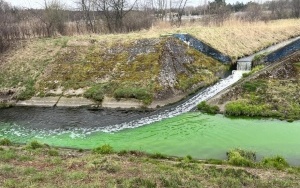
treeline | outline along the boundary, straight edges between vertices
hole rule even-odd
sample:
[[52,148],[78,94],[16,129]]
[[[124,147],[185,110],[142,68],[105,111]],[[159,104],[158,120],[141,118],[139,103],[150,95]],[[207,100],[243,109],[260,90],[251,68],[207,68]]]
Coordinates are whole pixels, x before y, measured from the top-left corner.
[[[24,9],[14,7],[4,0],[0,0],[0,53],[8,48],[9,44],[16,40],[23,39],[41,37],[48,37],[60,35],[68,35],[92,33],[121,33],[150,28],[156,21],[168,22],[172,25],[181,26],[184,16],[198,15],[201,24],[212,24],[221,25],[234,13],[235,16],[247,21],[266,20],[288,18],[300,18],[300,0],[284,0],[268,1],[262,4],[251,2],[246,4],[238,2],[234,4],[228,4],[223,0],[216,0],[207,4],[195,7],[187,7],[187,0],[136,0],[132,1],[128,0],[76,0],[76,4],[73,10],[68,9],[58,0],[44,0],[44,6],[40,9]],[[188,21],[197,21],[195,17]]]

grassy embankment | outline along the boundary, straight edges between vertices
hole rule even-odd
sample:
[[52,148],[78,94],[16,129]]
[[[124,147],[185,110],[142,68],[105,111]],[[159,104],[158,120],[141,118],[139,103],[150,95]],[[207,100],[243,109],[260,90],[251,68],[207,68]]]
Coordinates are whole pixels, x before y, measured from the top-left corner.
[[8,139],[1,139],[0,144],[5,146],[0,146],[0,181],[1,187],[9,188],[26,187],[136,187],[233,187],[296,187],[300,186],[300,182],[299,175],[300,171],[298,167],[290,167],[283,158],[278,156],[270,158],[266,158],[259,162],[254,162],[256,155],[252,152],[248,152],[241,150],[233,150],[228,153],[228,160],[221,161],[217,160],[198,161],[193,159],[189,156],[182,158],[173,158],[160,154],[147,154],[136,151],[125,151],[115,152],[108,144],[90,151],[58,149],[33,141],[25,146],[20,146],[12,145]]
[[[163,39],[155,46],[156,52],[152,53],[138,55],[133,62],[127,62],[130,58],[128,53],[122,49],[130,48],[138,39],[151,38],[158,38],[161,34],[170,33],[189,33],[202,40],[226,54],[230,55],[234,59],[243,55],[252,53],[272,44],[300,34],[300,20],[277,20],[279,21],[248,23],[242,22],[226,23],[221,27],[186,26],[179,28],[153,28],[147,31],[142,31],[135,33],[111,35],[100,35],[64,37],[40,39],[34,39],[24,42],[21,47],[9,52],[3,53],[1,59],[0,89],[7,88],[23,88],[18,95],[18,99],[26,99],[32,96],[71,95],[84,96],[101,102],[105,94],[117,98],[137,98],[147,104],[151,103],[155,94],[162,90],[162,86],[158,80],[159,74],[162,67],[159,60],[165,39]],[[191,75],[177,75],[175,89],[183,92],[187,91],[196,83],[202,82],[206,84],[210,84],[216,80],[217,76],[206,76],[212,75],[224,68],[220,67],[215,61],[208,57],[191,49],[186,48],[186,54],[198,60],[193,63],[184,65],[191,71]],[[116,51],[121,50],[115,54],[108,54],[107,52],[112,49]],[[83,87],[83,91],[72,92],[75,90]]]
[[300,78],[300,55],[299,53],[285,60],[274,68],[270,67],[267,71],[264,71],[254,78],[243,82],[233,91],[236,95],[234,98],[229,98],[225,108],[225,114],[230,116],[273,117],[283,120],[292,121],[300,119],[300,102],[299,98]]

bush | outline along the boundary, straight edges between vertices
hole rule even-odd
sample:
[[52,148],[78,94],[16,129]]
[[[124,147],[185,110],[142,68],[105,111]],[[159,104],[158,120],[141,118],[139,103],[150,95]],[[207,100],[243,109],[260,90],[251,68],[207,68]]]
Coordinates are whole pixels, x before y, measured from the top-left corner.
[[148,90],[144,88],[133,87],[127,86],[129,87],[123,87],[119,88],[114,91],[114,96],[116,99],[127,98],[134,98],[143,101],[143,103],[147,105],[152,103],[152,97],[153,97],[149,90]]
[[114,152],[113,148],[109,145],[108,144],[104,144],[106,145],[103,145],[94,149],[93,148],[93,153],[98,154],[110,154]]
[[260,164],[264,167],[271,168],[276,168],[278,170],[282,170],[288,167],[289,167],[289,165],[285,159],[283,157],[279,156],[275,156],[275,157],[268,158],[264,158],[261,162]]
[[256,153],[252,151],[249,151],[236,148],[237,149],[234,149],[229,152],[227,152],[227,156],[230,154],[228,153],[235,151],[233,152],[238,152],[241,156],[249,160],[254,161],[256,160]]
[[197,107],[199,111],[204,112],[202,113],[214,114],[218,113],[220,110],[218,106],[213,106],[209,105],[204,101],[202,101]]
[[36,149],[45,147],[44,146],[44,145],[35,140],[33,141],[28,144],[28,148],[31,149],[35,150]]
[[225,115],[232,116],[248,116],[252,117],[259,116],[268,117],[272,117],[276,115],[274,111],[274,113],[270,110],[268,106],[264,104],[255,104],[257,105],[250,104],[245,101],[241,100],[237,100],[239,101],[234,101],[230,102],[225,105]]
[[12,143],[9,139],[5,138],[4,138],[0,140],[0,145],[4,146],[8,146],[12,145]]
[[95,101],[101,102],[104,98],[105,94],[109,94],[113,92],[113,91],[117,86],[117,84],[113,82],[109,82],[111,83],[107,83],[99,84],[95,85],[90,88],[84,93],[84,97],[91,99]]
[[18,100],[26,100],[31,98],[35,93],[35,89],[34,84],[35,84],[35,80],[31,79],[26,83],[25,88],[17,97]]
[[105,88],[101,85],[98,85],[94,86],[89,89],[84,93],[84,97],[86,97],[86,98],[101,102],[103,100],[105,92]]
[[235,149],[228,152],[227,153],[228,160],[229,164],[235,165],[235,166],[252,167],[255,165],[254,161],[256,158],[256,156],[254,152],[251,152],[238,149]]

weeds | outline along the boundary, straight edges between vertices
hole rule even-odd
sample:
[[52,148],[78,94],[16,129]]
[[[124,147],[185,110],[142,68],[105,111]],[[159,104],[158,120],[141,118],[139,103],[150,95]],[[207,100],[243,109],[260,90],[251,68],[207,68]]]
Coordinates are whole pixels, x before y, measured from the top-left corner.
[[9,139],[5,138],[2,138],[0,141],[0,145],[5,146],[11,146],[12,144],[12,143]]
[[282,170],[288,167],[289,167],[289,165],[285,159],[283,157],[279,156],[274,156],[276,157],[265,158],[264,157],[260,164],[260,165],[267,168],[274,168],[278,170]]
[[252,152],[239,149],[235,149],[228,152],[227,151],[228,163],[237,166],[250,167],[254,167],[255,165],[254,160],[255,162],[256,156],[254,152]]
[[197,105],[198,110],[204,113],[213,114],[217,114],[220,110],[218,106],[212,106],[207,104],[206,101],[202,101],[201,103]]
[[93,148],[93,153],[98,154],[110,154],[114,152],[113,148],[109,145],[108,144],[104,144],[106,145],[103,145],[94,149]]
[[57,150],[51,149],[49,150],[48,151],[48,155],[53,156],[59,156],[59,152]]
[[35,140],[33,141],[29,143],[28,142],[27,148],[32,149],[34,150],[39,148],[43,148],[45,146],[43,144],[38,142],[38,141]]
[[150,104],[151,104],[153,97],[150,91],[144,88],[128,86],[124,86],[124,87],[119,88],[114,91],[114,96],[116,99],[127,98],[134,98],[143,101],[143,103],[147,105]]
[[14,150],[8,149],[10,150],[4,150],[0,151],[0,161],[2,161],[9,162],[10,160],[17,159],[18,157],[18,156]]
[[35,89],[34,84],[35,86],[35,80],[31,79],[25,84],[25,88],[17,97],[18,100],[26,100],[31,98],[35,93]]

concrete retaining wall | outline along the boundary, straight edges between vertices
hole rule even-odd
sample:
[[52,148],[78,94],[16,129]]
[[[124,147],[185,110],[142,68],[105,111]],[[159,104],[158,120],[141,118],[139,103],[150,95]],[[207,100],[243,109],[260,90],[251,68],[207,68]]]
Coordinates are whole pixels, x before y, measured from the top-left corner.
[[197,50],[213,58],[218,60],[223,63],[231,63],[231,61],[230,57],[223,54],[219,51],[215,49],[201,41],[189,34],[173,34],[173,37],[177,38],[182,41],[193,47]]
[[271,53],[264,58],[264,61],[268,63],[272,63],[278,61],[291,54],[295,52],[300,50],[300,39],[297,40],[275,51]]

